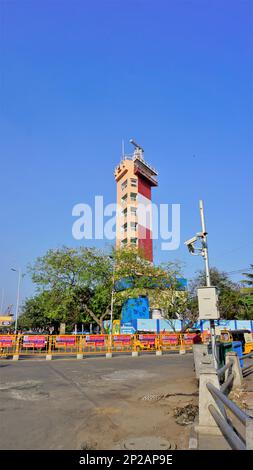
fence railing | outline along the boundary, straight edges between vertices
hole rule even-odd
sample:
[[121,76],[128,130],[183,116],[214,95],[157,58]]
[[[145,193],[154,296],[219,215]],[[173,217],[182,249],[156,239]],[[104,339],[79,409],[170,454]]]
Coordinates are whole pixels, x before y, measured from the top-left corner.
[[[226,364],[216,371],[212,365],[205,365],[200,370],[199,381],[199,424],[196,429],[201,433],[215,435],[222,435],[226,440],[231,448],[235,450],[253,450],[253,418],[243,410],[228,397],[229,393],[236,387],[241,387],[243,383],[243,370],[248,369],[249,365],[241,368],[239,358],[236,352],[228,352],[226,355]],[[243,356],[243,359],[253,357],[253,352]]]
[[0,357],[12,356],[17,359],[21,356],[27,357],[32,356],[46,356],[48,360],[54,356],[71,355],[77,355],[77,357],[102,354],[123,353],[130,353],[134,352],[136,356],[140,352],[155,352],[159,353],[172,351],[183,353],[192,349],[193,339],[193,335],[188,333],[182,334],[177,333],[143,334],[116,334],[112,335],[104,334],[95,335],[91,334],[79,335],[57,335],[29,334],[18,335],[0,335]]

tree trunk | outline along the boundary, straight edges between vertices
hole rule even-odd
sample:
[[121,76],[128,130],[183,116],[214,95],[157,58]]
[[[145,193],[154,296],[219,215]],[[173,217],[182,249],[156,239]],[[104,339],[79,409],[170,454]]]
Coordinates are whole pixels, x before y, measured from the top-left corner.
[[87,312],[91,317],[98,325],[100,328],[101,333],[104,334],[103,319],[109,314],[110,310],[108,308],[104,314],[103,313],[99,319],[95,314],[94,314],[92,310],[91,310],[86,306],[85,305],[85,309]]

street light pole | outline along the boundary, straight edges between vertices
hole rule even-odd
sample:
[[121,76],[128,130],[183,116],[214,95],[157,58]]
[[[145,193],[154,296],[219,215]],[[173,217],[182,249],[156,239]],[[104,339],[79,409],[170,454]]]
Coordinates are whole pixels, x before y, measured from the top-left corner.
[[0,313],[2,316],[3,312],[4,298],[4,288],[2,288],[2,292],[1,305]]
[[207,238],[207,234],[205,226],[204,209],[202,200],[200,200],[199,203],[201,222],[203,236],[202,241],[203,257],[205,262],[206,282],[206,286],[209,287],[211,286],[210,277],[209,264],[208,253]]
[[[207,238],[207,234],[205,225],[204,210],[203,200],[200,200],[199,203],[202,232],[203,236],[202,237],[202,254],[205,264],[206,282],[206,286],[209,287],[211,286],[210,275],[209,264],[208,251]],[[211,341],[212,347],[212,352],[215,368],[217,368],[216,352],[215,331],[215,321],[212,319],[210,322]]]
[[113,269],[112,284],[111,302],[111,313],[110,318],[111,316],[110,334],[112,335],[112,334],[113,328],[112,330],[113,324],[113,315],[114,299],[114,290],[115,274],[115,265],[113,265]]
[[15,334],[17,334],[17,330],[18,316],[19,304],[20,290],[21,274],[21,270],[20,268],[18,269],[11,268],[12,271],[18,272],[18,280],[17,297],[16,307],[15,324]]

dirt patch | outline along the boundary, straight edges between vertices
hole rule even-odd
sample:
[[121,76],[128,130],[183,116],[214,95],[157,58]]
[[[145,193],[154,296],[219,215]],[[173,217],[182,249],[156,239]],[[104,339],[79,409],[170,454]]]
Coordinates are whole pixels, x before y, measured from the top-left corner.
[[41,390],[41,386],[42,382],[33,380],[28,381],[8,382],[4,384],[0,384],[0,390],[3,394],[7,392],[8,396],[16,400],[31,401],[35,401],[49,398],[49,394]]
[[174,415],[176,423],[184,426],[192,424],[195,420],[197,415],[198,415],[198,406],[191,404],[187,404],[186,406],[182,407],[178,407],[174,409]]
[[[150,436],[155,439],[167,441],[173,443],[173,448],[182,449],[188,449],[190,427],[195,417],[194,413],[197,409],[198,394],[196,390],[187,392],[187,386],[185,393],[168,392],[168,387],[163,387],[164,394],[160,392],[162,388],[159,383],[158,392],[155,386],[151,387],[149,392],[144,395],[130,393],[127,400],[115,400],[115,407],[108,403],[108,406],[97,408],[89,415],[89,431],[85,432],[80,432],[78,439],[81,444],[81,449],[85,441],[90,449],[95,448],[99,450],[114,449],[125,449],[124,444],[126,440],[146,442],[146,448],[151,445]],[[184,410],[178,422],[175,416],[175,404]],[[89,435],[94,439],[93,444],[89,440]]]

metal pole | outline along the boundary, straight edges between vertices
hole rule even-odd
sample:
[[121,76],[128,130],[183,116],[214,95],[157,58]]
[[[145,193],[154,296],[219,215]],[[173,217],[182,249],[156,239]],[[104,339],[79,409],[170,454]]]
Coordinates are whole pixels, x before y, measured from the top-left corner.
[[113,265],[113,270],[112,285],[111,302],[111,312],[110,319],[111,317],[110,333],[112,336],[113,317],[113,313],[114,299],[114,276],[115,278],[114,271],[114,267]]
[[[206,286],[209,287],[211,286],[210,276],[209,263],[208,253],[207,236],[206,228],[205,224],[204,209],[203,200],[199,201],[200,214],[202,230],[203,235],[202,242],[202,246],[203,256],[205,264],[206,280]],[[210,329],[211,335],[212,351],[213,359],[216,370],[218,366],[216,358],[216,353],[215,332],[215,324],[214,320],[210,320]]]
[[17,334],[17,328],[18,318],[19,302],[20,290],[21,274],[21,270],[19,267],[18,272],[18,281],[17,298],[16,310],[15,325],[15,334]]
[[4,298],[4,288],[2,288],[2,294],[1,303],[1,307],[0,314],[2,315],[3,314],[3,310]]
[[203,202],[201,199],[199,202],[200,212],[201,222],[203,237],[202,247],[203,251],[203,256],[205,263],[206,279],[206,283],[207,287],[210,287],[211,286],[210,277],[209,265],[208,252],[207,240],[205,223],[204,212]]

